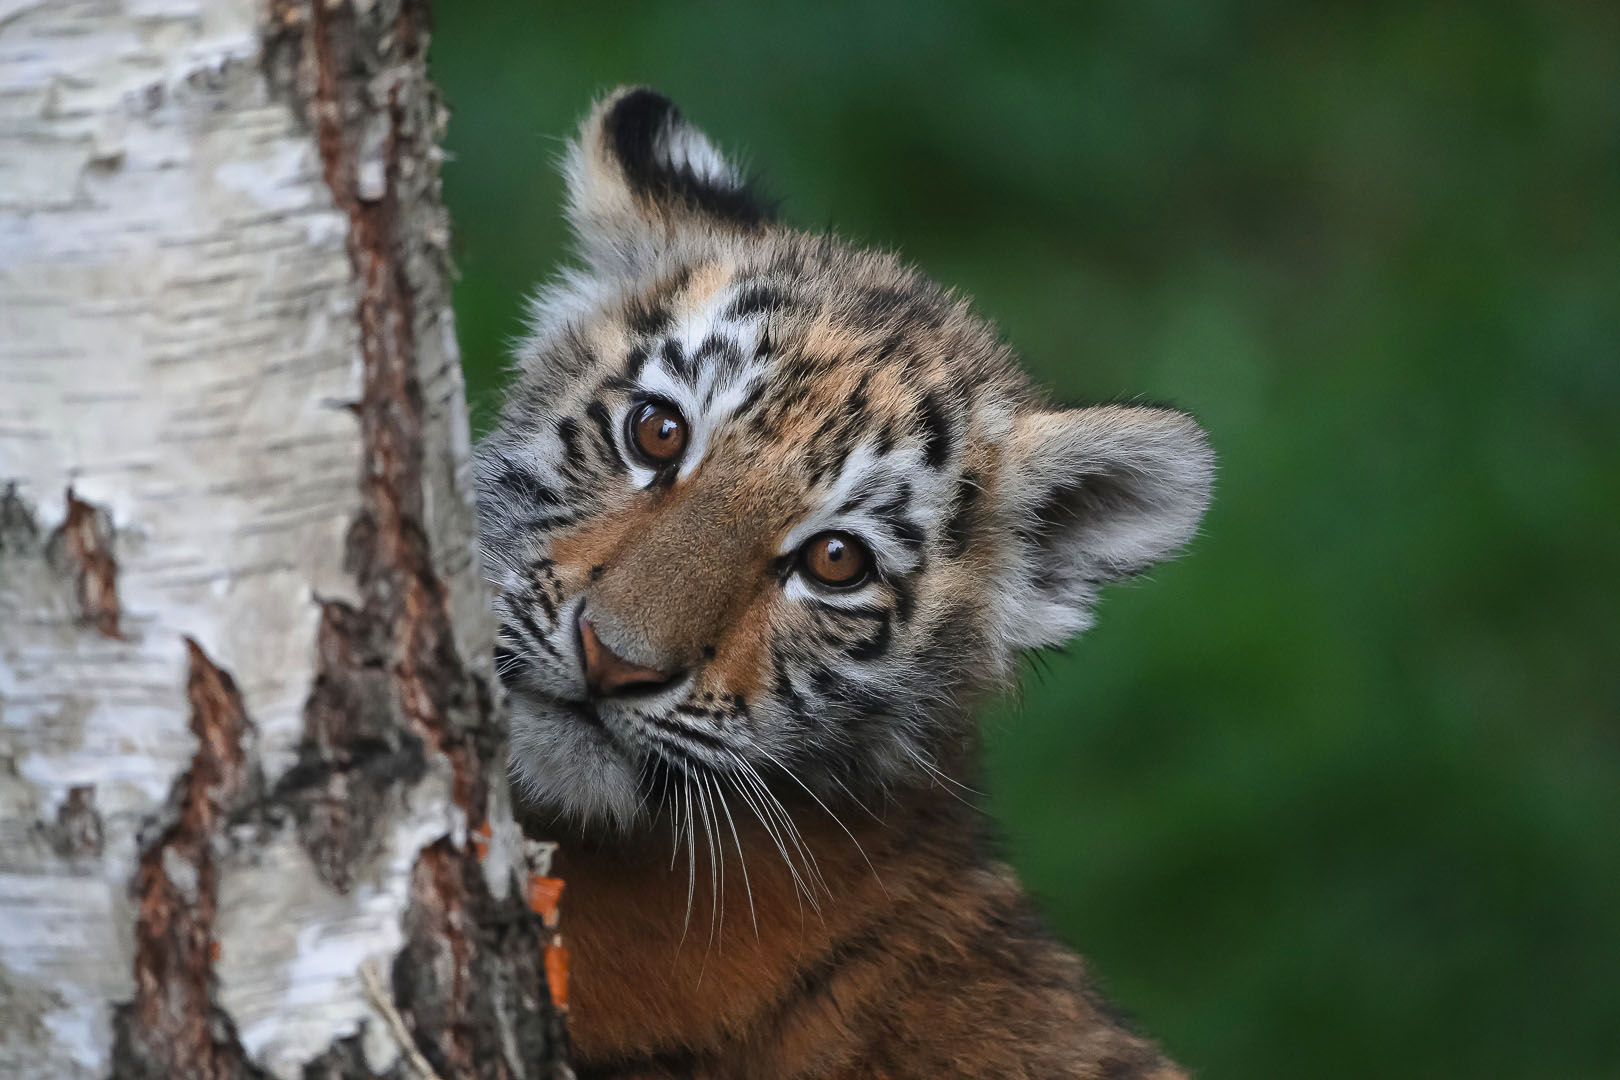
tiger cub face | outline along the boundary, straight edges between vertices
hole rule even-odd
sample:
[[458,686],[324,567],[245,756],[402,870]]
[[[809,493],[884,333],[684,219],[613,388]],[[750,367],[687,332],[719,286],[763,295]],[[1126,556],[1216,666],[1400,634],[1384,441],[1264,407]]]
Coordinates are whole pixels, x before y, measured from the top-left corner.
[[522,796],[586,829],[633,829],[649,820],[670,774],[809,794],[829,804],[924,786],[973,739],[969,710],[979,693],[1008,679],[1020,649],[1060,643],[1086,626],[1097,587],[1167,557],[1192,536],[1209,497],[1213,458],[1202,432],[1186,415],[1155,407],[1055,408],[1030,386],[1008,348],[960,301],[893,257],[778,225],[729,163],[662,96],[628,88],[597,104],[567,153],[568,211],[584,261],[539,295],[498,429],[480,445],[476,459],[484,560],[498,592],[499,670],[513,703],[512,772]]

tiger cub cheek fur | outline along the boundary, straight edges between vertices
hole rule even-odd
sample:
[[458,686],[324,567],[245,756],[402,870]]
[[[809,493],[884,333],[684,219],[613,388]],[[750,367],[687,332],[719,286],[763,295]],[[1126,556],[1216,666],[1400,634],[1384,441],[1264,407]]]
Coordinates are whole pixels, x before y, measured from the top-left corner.
[[[1129,406],[1056,409],[1029,385],[1006,345],[961,301],[892,257],[780,226],[724,157],[665,100],[644,90],[619,91],[595,107],[567,154],[568,210],[583,260],[537,297],[516,383],[477,458],[484,554],[499,596],[501,676],[512,694],[514,776],[526,797],[586,825],[636,829],[667,770],[709,770],[763,785],[796,784],[825,802],[879,797],[926,783],[972,739],[968,711],[981,691],[1006,679],[1020,649],[1058,643],[1085,627],[1099,586],[1166,558],[1193,535],[1208,499],[1213,459],[1199,427],[1175,410]],[[596,696],[581,668],[582,624],[618,659],[662,678],[635,695]],[[804,571],[803,545],[833,532],[872,561],[859,583],[832,589]],[[650,401],[685,425],[678,459],[655,461],[632,445],[631,418]]]

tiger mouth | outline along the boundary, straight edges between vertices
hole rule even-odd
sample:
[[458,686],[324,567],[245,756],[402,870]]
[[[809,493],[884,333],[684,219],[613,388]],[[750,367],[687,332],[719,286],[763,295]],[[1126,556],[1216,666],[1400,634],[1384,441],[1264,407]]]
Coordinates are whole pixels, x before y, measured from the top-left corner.
[[539,687],[533,667],[524,662],[521,654],[503,645],[497,645],[495,651],[495,669],[498,680],[511,696],[536,702],[548,712],[565,714],[606,736],[610,736],[605,723],[592,702],[588,700],[572,700],[559,697]]
[[508,686],[509,692],[515,696],[528,699],[538,704],[548,713],[564,715],[593,730],[600,736],[617,746],[619,743],[594,705],[589,700],[571,700],[557,697],[536,689],[531,685],[520,687]]
[[558,710],[566,713],[606,736],[612,737],[605,723],[595,707],[588,701],[576,702],[553,699],[547,702]]

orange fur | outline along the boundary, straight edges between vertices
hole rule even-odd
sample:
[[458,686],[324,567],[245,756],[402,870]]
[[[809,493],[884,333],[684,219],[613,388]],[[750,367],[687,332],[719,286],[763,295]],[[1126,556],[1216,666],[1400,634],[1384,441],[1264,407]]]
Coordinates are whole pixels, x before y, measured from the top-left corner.
[[1080,961],[1041,933],[1008,869],[980,863],[961,836],[974,828],[968,811],[938,789],[912,806],[885,808],[882,820],[847,820],[854,839],[812,807],[798,817],[828,887],[817,912],[803,903],[769,837],[756,825],[737,824],[749,875],[746,889],[736,848],[723,857],[725,885],[715,904],[707,881],[696,882],[687,919],[688,873],[655,838],[564,844],[556,870],[570,883],[563,923],[573,958],[570,1027],[582,1076],[799,1077],[871,1076],[879,1069],[896,1080],[928,1077],[1178,1077],[1151,1045],[1124,1030],[1089,990]]

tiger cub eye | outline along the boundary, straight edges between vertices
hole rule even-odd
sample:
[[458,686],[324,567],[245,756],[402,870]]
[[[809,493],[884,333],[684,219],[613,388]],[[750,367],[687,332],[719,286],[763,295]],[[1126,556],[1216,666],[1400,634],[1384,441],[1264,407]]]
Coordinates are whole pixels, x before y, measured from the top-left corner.
[[826,532],[813,537],[802,549],[802,565],[809,576],[826,586],[841,588],[850,587],[863,581],[869,572],[871,560],[869,552],[861,542],[849,534],[841,532]]
[[688,440],[687,423],[674,406],[662,401],[647,401],[633,408],[628,417],[628,433],[631,446],[647,465],[658,466],[668,464],[678,459],[684,450]]

